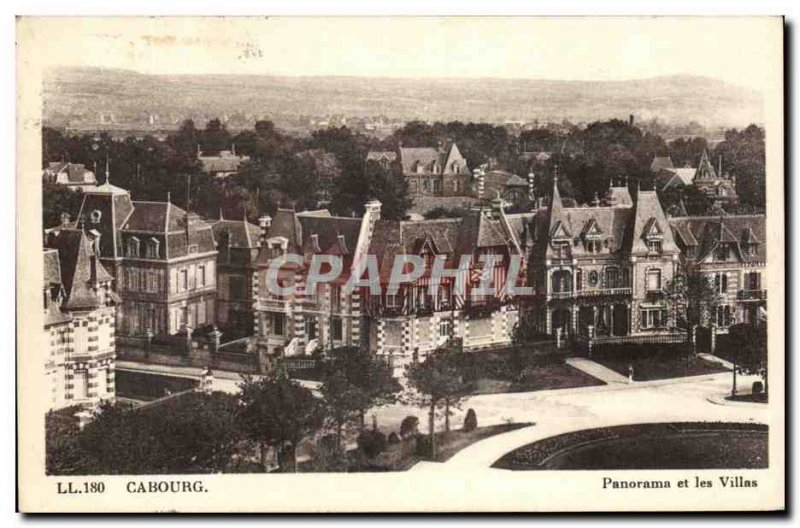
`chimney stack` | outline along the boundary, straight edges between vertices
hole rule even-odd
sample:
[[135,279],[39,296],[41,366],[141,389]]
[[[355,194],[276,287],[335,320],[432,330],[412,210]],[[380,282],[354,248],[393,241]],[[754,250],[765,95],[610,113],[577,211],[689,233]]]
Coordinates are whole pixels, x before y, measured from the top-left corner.
[[262,246],[265,246],[272,218],[268,215],[265,215],[258,218],[260,233],[260,242]]
[[635,123],[635,119],[633,114],[629,114],[629,124],[632,128],[633,127]]
[[535,199],[535,174],[532,172],[530,172],[527,177],[528,183],[528,199],[532,201]]

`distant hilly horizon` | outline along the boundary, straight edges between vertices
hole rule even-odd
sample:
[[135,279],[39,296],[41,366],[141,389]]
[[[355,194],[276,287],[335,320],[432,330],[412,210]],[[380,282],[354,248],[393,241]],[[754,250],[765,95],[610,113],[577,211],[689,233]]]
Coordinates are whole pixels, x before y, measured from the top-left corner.
[[757,92],[714,78],[690,74],[670,75],[628,80],[564,80],[509,78],[419,78],[331,76],[281,76],[261,74],[152,74],[120,69],[85,67],[59,67],[48,71],[44,81],[44,120],[90,122],[101,114],[113,114],[119,121],[143,119],[152,113],[164,121],[181,116],[236,114],[286,120],[304,116],[344,115],[350,117],[382,116],[403,121],[418,119],[433,121],[476,121],[500,123],[508,121],[592,121],[617,117],[624,120],[631,113],[639,120],[657,119],[669,124],[683,124],[694,121],[706,126],[743,126],[763,123],[763,98]]

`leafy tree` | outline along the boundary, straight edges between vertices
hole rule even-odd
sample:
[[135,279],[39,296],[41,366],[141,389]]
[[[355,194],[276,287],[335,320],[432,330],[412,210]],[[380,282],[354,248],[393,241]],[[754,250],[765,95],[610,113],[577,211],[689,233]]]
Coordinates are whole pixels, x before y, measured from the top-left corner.
[[47,182],[43,182],[42,191],[42,219],[44,229],[57,226],[61,223],[61,215],[64,213],[71,215],[71,219],[75,220],[83,198],[83,194],[79,191],[72,190],[60,185]]
[[470,408],[467,413],[465,417],[463,428],[464,432],[469,432],[475,430],[478,424],[477,419],[476,413],[475,413],[474,409]]
[[721,155],[723,163],[723,170],[736,178],[736,188],[740,201],[744,204],[751,205],[763,211],[766,207],[765,134],[764,129],[756,125],[751,125],[740,131],[734,129],[726,131],[724,140],[713,151],[713,160]]
[[[85,426],[81,432],[67,431],[66,439],[50,443],[51,450],[48,455],[49,469],[60,474],[149,474],[208,473],[225,471],[232,464],[234,455],[240,450],[242,438],[235,420],[236,410],[236,398],[222,393],[205,394],[187,393],[145,408],[129,410],[108,404],[101,407],[94,421]],[[62,428],[48,433],[51,438],[64,433]]]
[[230,134],[218,118],[214,118],[207,123],[205,128],[202,133],[202,143],[203,153],[207,155],[212,155],[217,154],[223,150],[228,150],[231,140]]
[[326,420],[334,429],[338,448],[342,449],[342,435],[344,427],[357,419],[363,409],[369,405],[368,397],[364,391],[352,384],[341,370],[336,370],[325,377],[320,391],[324,400],[326,408]]
[[364,418],[367,410],[373,407],[394,403],[401,388],[386,365],[373,354],[367,350],[359,347],[340,347],[331,351],[332,362],[330,363],[328,377],[339,373],[352,388],[360,393],[359,397],[352,397],[352,402],[358,404],[357,411],[360,426],[364,428]]
[[768,385],[767,381],[768,375],[767,330],[766,324],[754,324],[740,323],[729,327],[729,341],[733,344],[734,362],[738,370],[744,374],[757,375],[761,376],[764,381],[764,391],[768,394]]
[[400,430],[399,434],[402,439],[407,439],[417,435],[418,433],[419,419],[415,416],[410,415],[405,417],[402,421],[400,426]]
[[431,457],[435,459],[436,453],[435,426],[435,415],[438,408],[444,410],[446,428],[449,432],[449,424],[450,408],[458,407],[468,394],[468,389],[455,363],[448,358],[449,352],[441,349],[428,356],[425,361],[410,364],[406,368],[406,374],[408,381],[414,392],[408,395],[408,399],[411,403],[428,408],[429,420],[430,449]]
[[[322,403],[307,389],[290,380],[285,374],[280,372],[273,378],[263,378],[256,380],[246,376],[240,386],[238,419],[245,434],[251,439],[259,443],[261,450],[262,464],[266,465],[266,447],[271,447],[277,452],[288,447],[291,454],[292,469],[296,471],[296,449],[299,442],[319,429],[323,423]],[[286,460],[279,457],[279,463],[282,471],[286,471]]]
[[676,321],[679,326],[685,325],[687,332],[687,342],[691,339],[692,328],[696,325],[706,325],[715,312],[720,300],[720,296],[712,280],[705,274],[698,270],[690,268],[683,272],[676,274],[666,287],[667,296],[670,301]]
[[686,167],[684,166],[696,167],[704,151],[708,151],[708,141],[702,137],[686,138],[682,137],[674,140],[669,143],[669,153],[675,167]]

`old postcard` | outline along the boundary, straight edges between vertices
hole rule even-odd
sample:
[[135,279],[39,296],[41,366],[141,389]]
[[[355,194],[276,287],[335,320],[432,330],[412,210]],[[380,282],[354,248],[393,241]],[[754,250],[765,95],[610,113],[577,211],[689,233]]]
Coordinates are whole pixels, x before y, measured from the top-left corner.
[[250,512],[773,511],[785,508],[784,382],[783,21],[780,17],[20,17],[17,22],[17,240],[19,509],[26,512]]

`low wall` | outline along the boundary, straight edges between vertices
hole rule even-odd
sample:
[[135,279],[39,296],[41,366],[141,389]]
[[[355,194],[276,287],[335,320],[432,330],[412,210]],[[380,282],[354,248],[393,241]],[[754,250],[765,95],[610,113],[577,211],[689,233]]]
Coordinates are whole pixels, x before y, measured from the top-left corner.
[[191,350],[187,350],[186,344],[174,346],[152,343],[148,348],[143,341],[133,338],[123,338],[117,337],[117,359],[122,360],[129,360],[155,364],[176,366],[209,367],[221,370],[246,373],[260,373],[258,358],[253,354],[245,354],[236,352],[220,351],[212,353],[207,343],[193,342]]

